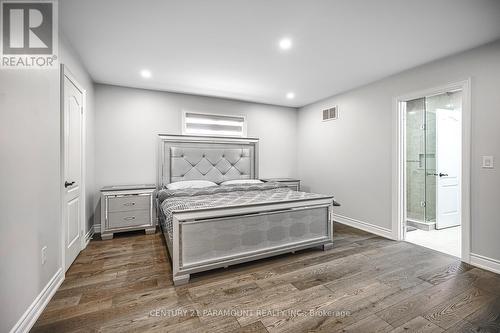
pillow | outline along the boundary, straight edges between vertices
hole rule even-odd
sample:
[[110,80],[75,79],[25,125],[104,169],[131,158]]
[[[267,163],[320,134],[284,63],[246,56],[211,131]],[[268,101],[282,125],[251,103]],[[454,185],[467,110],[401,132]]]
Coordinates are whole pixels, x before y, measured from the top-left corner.
[[248,184],[256,184],[263,183],[262,181],[255,179],[242,179],[240,180],[232,180],[226,181],[221,183],[221,185],[231,185]]
[[168,184],[166,187],[170,190],[186,189],[193,188],[202,188],[214,186],[217,186],[217,184],[213,182],[204,180],[190,180],[188,181],[180,181]]

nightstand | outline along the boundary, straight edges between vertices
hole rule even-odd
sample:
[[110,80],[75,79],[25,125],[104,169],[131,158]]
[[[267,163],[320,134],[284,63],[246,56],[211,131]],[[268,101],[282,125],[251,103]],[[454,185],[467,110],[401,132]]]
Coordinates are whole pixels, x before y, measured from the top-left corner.
[[111,186],[107,186],[101,189],[101,240],[113,239],[113,234],[119,232],[144,229],[146,234],[154,233],[156,229],[156,221],[153,206],[154,201],[155,185],[148,185]]
[[275,182],[283,184],[295,191],[300,191],[300,181],[299,179],[289,178],[267,178],[265,179],[261,179],[262,181],[267,182]]

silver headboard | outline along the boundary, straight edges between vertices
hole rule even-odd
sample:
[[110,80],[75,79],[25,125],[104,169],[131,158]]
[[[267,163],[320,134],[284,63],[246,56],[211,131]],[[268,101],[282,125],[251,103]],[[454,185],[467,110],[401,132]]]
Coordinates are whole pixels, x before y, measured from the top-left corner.
[[208,180],[219,184],[227,180],[244,179],[258,179],[258,145],[259,139],[253,138],[212,137],[198,136],[167,135],[159,135],[158,170],[157,188],[161,188],[172,182],[187,180]]

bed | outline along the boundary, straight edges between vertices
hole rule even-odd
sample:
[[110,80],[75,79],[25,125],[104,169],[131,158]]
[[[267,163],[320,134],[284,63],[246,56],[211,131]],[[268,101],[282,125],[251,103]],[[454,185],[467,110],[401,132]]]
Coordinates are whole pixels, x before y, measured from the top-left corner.
[[165,188],[168,184],[182,181],[207,180],[219,184],[228,181],[258,179],[258,156],[259,140],[254,138],[237,138],[160,135],[158,147],[157,215],[172,262],[173,281],[176,286],[189,282],[190,274],[312,247],[321,247],[325,250],[333,246],[332,238],[333,234],[332,218],[333,196],[294,191],[278,183],[238,184],[171,190]]

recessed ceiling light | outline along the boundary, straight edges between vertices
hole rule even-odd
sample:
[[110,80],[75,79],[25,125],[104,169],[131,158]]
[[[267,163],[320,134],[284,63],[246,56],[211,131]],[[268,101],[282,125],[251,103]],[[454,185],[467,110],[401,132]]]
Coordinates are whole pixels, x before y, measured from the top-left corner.
[[286,95],[286,98],[289,99],[293,99],[295,96],[296,95],[292,92],[288,92]]
[[141,70],[140,75],[144,78],[151,78],[152,76],[152,74],[150,70],[144,69],[145,70]]
[[283,38],[279,41],[279,45],[282,50],[287,50],[291,48],[292,46],[292,40],[289,38]]

